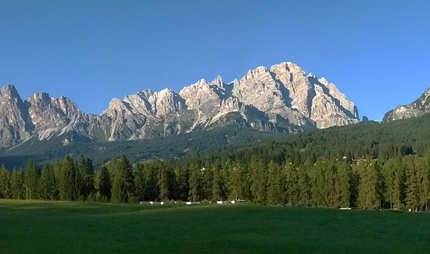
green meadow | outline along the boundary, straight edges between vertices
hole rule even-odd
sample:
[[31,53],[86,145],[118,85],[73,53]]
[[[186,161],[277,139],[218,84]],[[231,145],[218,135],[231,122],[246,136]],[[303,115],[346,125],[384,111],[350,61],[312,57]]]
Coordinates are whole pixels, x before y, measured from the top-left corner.
[[430,213],[407,213],[383,211],[364,211],[360,210],[342,211],[334,209],[306,208],[295,208],[279,206],[241,205],[172,205],[158,206],[131,204],[127,205],[78,202],[57,202],[0,200],[0,253],[7,253],[428,253],[430,249]]

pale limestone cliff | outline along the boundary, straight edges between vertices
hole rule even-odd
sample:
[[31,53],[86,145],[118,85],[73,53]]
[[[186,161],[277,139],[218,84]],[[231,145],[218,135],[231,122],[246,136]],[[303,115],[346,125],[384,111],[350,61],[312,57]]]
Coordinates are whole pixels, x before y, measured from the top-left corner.
[[263,66],[250,71],[242,78],[226,84],[219,75],[211,82],[202,79],[176,93],[168,88],[157,92],[146,90],[127,96],[122,100],[113,98],[107,109],[100,115],[85,114],[78,109],[77,105],[65,97],[52,98],[46,93],[36,93],[23,102],[15,88],[9,84],[0,90],[0,146],[5,147],[12,146],[34,135],[41,139],[48,139],[53,136],[72,131],[95,140],[121,140],[144,139],[156,136],[169,136],[186,132],[216,128],[229,124],[266,131],[295,132],[308,128],[326,128],[331,126],[351,124],[359,122],[357,109],[353,103],[331,83],[323,78],[319,79],[313,74],[308,75],[295,63],[286,62],[274,65],[269,69]]

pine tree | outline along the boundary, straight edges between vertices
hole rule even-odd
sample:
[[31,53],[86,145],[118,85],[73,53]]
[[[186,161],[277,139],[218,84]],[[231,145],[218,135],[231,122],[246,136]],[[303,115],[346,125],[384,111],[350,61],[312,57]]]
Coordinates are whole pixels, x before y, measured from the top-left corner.
[[169,200],[170,193],[171,179],[170,171],[169,170],[165,164],[158,160],[157,163],[158,173],[158,177],[157,186],[159,190],[159,197],[158,197],[160,201],[164,201]]
[[190,165],[189,176],[189,196],[188,194],[189,199],[193,202],[201,201],[202,196],[202,188],[201,184],[202,180],[202,173],[197,163],[194,163]]
[[412,156],[406,156],[403,161],[405,169],[406,175],[406,187],[405,198],[406,208],[408,208],[416,211],[419,210],[420,199],[419,188],[419,181],[417,173],[417,171],[415,163],[415,158]]
[[67,155],[64,159],[60,161],[56,161],[54,164],[54,170],[56,179],[57,187],[59,194],[60,200],[64,200],[69,201],[78,200],[80,195],[80,189],[81,189],[79,173],[76,168],[75,164],[72,158]]
[[336,164],[336,173],[335,186],[334,207],[350,207],[350,202],[351,198],[350,191],[351,169],[350,165],[345,162],[339,162],[339,160]]
[[175,190],[175,199],[186,201],[188,200],[189,191],[189,172],[188,167],[179,167],[179,166],[175,168],[174,172],[176,181],[175,180],[176,185]]
[[98,172],[97,177],[97,187],[99,194],[99,200],[106,201],[110,201],[111,197],[111,188],[112,188],[110,176],[108,170],[106,166],[102,166],[101,170]]
[[25,174],[25,182],[26,188],[28,188],[30,192],[29,198],[32,199],[37,199],[39,196],[39,189],[38,191],[40,174],[39,170],[34,162],[30,159],[28,162]]
[[422,157],[418,157],[416,158],[417,164],[416,162],[419,190],[419,204],[421,209],[425,211],[428,211],[429,207],[430,193],[430,172],[429,165],[426,159]]
[[383,196],[382,179],[380,169],[380,164],[376,161],[371,161],[368,159],[363,160],[365,161],[360,162],[359,169],[360,182],[358,188],[358,207],[365,209],[375,209],[380,208],[383,200]]
[[143,201],[141,200],[146,200],[146,175],[145,171],[148,170],[148,163],[138,163],[135,168],[135,174],[134,180],[136,191],[136,195],[138,199],[138,200]]
[[19,168],[20,169],[15,168],[12,172],[11,179],[11,197],[14,199],[25,199],[26,197],[26,192],[24,186],[25,177],[24,172],[23,170]]
[[308,173],[308,167],[307,165],[303,165],[298,169],[297,174],[297,205],[302,206],[307,206],[311,205],[312,196],[311,189],[310,179]]
[[282,190],[281,173],[279,165],[277,164],[272,160],[269,162],[268,169],[267,190],[267,202],[270,204],[274,204],[274,205],[283,203],[282,202],[282,197],[283,193]]
[[94,172],[92,162],[89,158],[86,158],[81,154],[78,160],[77,167],[80,176],[81,186],[80,195],[82,195],[85,200],[87,199],[89,195],[94,194],[94,184],[95,186],[94,177]]
[[238,163],[234,164],[236,165],[231,165],[231,168],[229,169],[231,172],[228,183],[229,194],[229,198],[236,201],[240,200],[244,200],[249,198],[249,189],[250,189],[248,180],[249,176],[248,171],[247,171],[245,166]]
[[258,158],[254,155],[251,159],[250,167],[251,177],[251,191],[253,199],[254,202],[261,203],[265,203],[266,201],[267,182],[267,178],[266,169],[261,159],[256,159]]
[[135,197],[135,192],[134,179],[132,167],[128,159],[124,155],[123,154],[117,162],[115,170],[113,176],[114,176],[112,184],[112,194],[111,192],[113,202],[121,203],[125,203],[131,201],[131,199]]
[[298,177],[297,170],[293,167],[291,163],[287,162],[283,166],[282,170],[283,188],[284,198],[283,203],[288,203],[286,204],[294,205],[298,204],[298,194],[299,192],[297,182],[298,184]]
[[5,198],[3,199],[10,198],[11,196],[11,188],[10,183],[11,179],[10,178],[10,174],[4,164],[3,164],[0,169],[0,198]]
[[56,187],[55,176],[53,168],[46,164],[45,164],[41,172],[41,175],[39,183],[40,198],[44,199],[45,200],[55,200],[57,197],[57,191]]

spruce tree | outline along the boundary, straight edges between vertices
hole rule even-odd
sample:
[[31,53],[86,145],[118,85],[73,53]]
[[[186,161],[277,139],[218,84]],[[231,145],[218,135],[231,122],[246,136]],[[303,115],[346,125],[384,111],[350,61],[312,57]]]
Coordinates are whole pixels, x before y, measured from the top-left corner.
[[134,179],[132,167],[128,159],[123,155],[119,159],[116,164],[116,168],[114,170],[114,176],[112,184],[112,194],[111,192],[113,202],[121,203],[125,203],[130,201],[131,199],[135,197],[135,192]]
[[80,195],[82,195],[84,199],[87,199],[90,194],[94,194],[94,184],[95,186],[94,177],[94,172],[92,162],[89,158],[86,158],[81,154],[78,160],[77,164],[77,168],[79,172],[80,177],[81,185]]
[[312,196],[311,189],[310,178],[308,174],[308,165],[303,165],[298,169],[297,174],[297,205],[302,206],[308,206],[311,204]]
[[0,198],[6,199],[11,197],[11,188],[10,184],[11,178],[9,171],[7,169],[4,164],[0,167]]
[[80,178],[74,162],[72,158],[67,155],[64,159],[60,161],[56,161],[54,164],[54,169],[59,196],[61,200],[71,201],[79,199],[81,186],[79,180]]
[[419,210],[420,199],[419,188],[419,181],[414,156],[406,156],[403,161],[406,173],[406,185],[405,198],[406,208],[417,211],[418,210]]
[[15,168],[12,172],[11,177],[11,197],[14,199],[25,199],[26,197],[26,191],[24,186],[25,176],[24,172],[20,167],[19,169]]
[[334,207],[350,207],[350,203],[351,197],[350,192],[351,170],[351,169],[350,165],[346,162],[337,161],[336,166],[336,173],[335,188]]
[[267,202],[270,204],[274,204],[274,205],[283,203],[282,202],[282,197],[283,193],[282,190],[281,173],[279,165],[277,164],[272,160],[269,162],[268,169],[267,190]]
[[159,159],[157,162],[158,173],[158,177],[157,186],[159,190],[159,194],[158,198],[160,201],[164,201],[169,200],[170,194],[171,177],[169,169],[168,170],[167,165],[163,164]]
[[25,182],[26,188],[28,188],[30,193],[29,198],[32,199],[37,199],[39,196],[39,189],[38,191],[40,174],[39,170],[34,162],[30,159],[27,164],[27,167],[25,173]]
[[97,177],[97,187],[99,194],[99,199],[103,201],[110,201],[111,197],[111,190],[112,186],[110,176],[108,170],[106,166],[102,166],[101,170],[98,172]]
[[296,168],[293,167],[291,163],[287,162],[283,165],[282,172],[283,186],[284,198],[283,203],[284,203],[292,205],[297,205],[298,203],[298,194],[299,192],[297,182],[298,184],[298,176]]
[[54,171],[52,167],[46,164],[45,164],[43,168],[42,167],[41,175],[39,183],[40,198],[44,199],[45,200],[55,200],[57,197],[56,193],[57,193]]
[[259,159],[255,156],[254,155],[251,159],[250,167],[251,177],[251,191],[254,203],[255,202],[260,203],[264,203],[266,202],[267,180],[267,172],[265,167],[261,159]]
[[188,167],[183,167],[177,166],[174,171],[176,181],[175,182],[175,199],[186,201],[188,200],[189,191],[189,172]]
[[189,186],[189,193],[188,197],[190,201],[194,202],[201,201],[202,199],[202,188],[201,184],[202,180],[202,173],[197,163],[193,163],[190,165],[189,174],[189,182],[188,180]]

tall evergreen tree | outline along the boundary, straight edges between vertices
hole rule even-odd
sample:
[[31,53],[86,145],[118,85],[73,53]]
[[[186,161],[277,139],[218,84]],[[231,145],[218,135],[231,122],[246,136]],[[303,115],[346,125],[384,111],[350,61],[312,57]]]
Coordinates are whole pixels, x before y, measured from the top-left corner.
[[128,159],[123,155],[122,155],[117,163],[116,162],[116,167],[114,172],[114,176],[112,184],[112,201],[120,203],[128,202],[135,196],[135,192],[134,179],[132,167]]
[[12,172],[11,177],[11,197],[14,199],[25,199],[26,197],[26,191],[24,187],[25,176],[24,172],[20,167],[19,169],[15,168]]
[[376,161],[371,161],[370,159],[366,159],[361,162],[360,163],[358,172],[360,177],[360,182],[358,188],[358,207],[365,209],[376,209],[381,207],[383,200],[383,194],[384,192],[382,186],[382,175],[380,169],[380,164]]
[[189,200],[188,199],[189,191],[189,172],[188,167],[181,167],[177,166],[174,171],[176,181],[175,182],[175,196],[174,194],[175,199],[185,201]]
[[254,203],[255,202],[260,203],[264,203],[266,202],[267,180],[267,172],[265,167],[261,159],[259,159],[255,156],[254,155],[251,159],[250,167],[251,177],[251,191]]
[[292,205],[297,205],[298,203],[298,196],[299,192],[297,182],[298,184],[298,178],[297,169],[293,167],[292,163],[287,162],[283,165],[282,172],[283,186],[284,198],[283,203],[289,204]]
[[201,187],[202,179],[202,172],[197,163],[193,163],[190,165],[189,174],[189,200],[190,200],[194,202],[201,201],[202,199],[202,185]]
[[350,203],[351,197],[350,192],[351,170],[351,169],[350,165],[346,162],[337,161],[336,166],[336,176],[334,190],[335,188],[334,203],[334,207],[350,207]]
[[81,185],[79,174],[79,172],[76,168],[75,164],[72,158],[67,155],[64,159],[60,161],[56,161],[54,164],[54,169],[59,196],[61,200],[78,200],[80,195]]
[[282,202],[283,195],[282,188],[281,175],[281,171],[279,165],[277,164],[272,160],[269,162],[268,169],[267,190],[267,202],[270,204],[274,204],[274,205],[283,203]]
[[106,201],[110,201],[111,197],[111,188],[112,188],[110,176],[108,170],[106,166],[102,166],[101,170],[98,172],[97,177],[97,185],[99,200]]
[[83,197],[85,199],[87,199],[89,195],[94,193],[95,188],[94,187],[95,183],[94,178],[94,172],[92,162],[89,158],[86,158],[81,154],[78,160],[77,164],[77,168],[79,172],[81,184],[81,188],[80,193]]
[[35,163],[30,159],[28,162],[27,167],[25,173],[25,182],[26,188],[28,188],[30,192],[30,194],[29,198],[32,199],[37,199],[39,196],[39,189],[38,191],[39,184],[40,172]]
[[158,173],[158,177],[157,186],[159,190],[159,194],[158,199],[161,201],[165,200],[169,200],[171,187],[171,181],[172,183],[171,177],[170,170],[168,169],[166,164],[164,164],[159,160],[155,163],[157,163]]
[[405,198],[406,208],[408,208],[414,210],[419,210],[420,200],[420,193],[419,182],[416,165],[415,164],[415,159],[413,155],[404,157],[403,163],[406,170],[406,185]]
[[138,163],[135,168],[134,180],[136,191],[136,195],[138,199],[138,200],[143,201],[141,200],[146,200],[146,172],[148,169],[148,163]]
[[54,171],[52,167],[46,164],[45,164],[43,168],[42,167],[41,175],[39,183],[40,198],[44,199],[45,200],[53,200],[57,199],[57,191]]
[[11,197],[11,190],[10,181],[11,181],[10,177],[11,177],[9,172],[5,166],[6,165],[2,165],[0,168],[0,198],[6,199]]
[[231,172],[228,183],[229,194],[229,198],[232,200],[237,200],[235,201],[249,199],[250,195],[249,190],[250,190],[249,177],[250,179],[246,166],[243,165],[239,163],[237,163],[230,166],[232,167],[229,169]]

